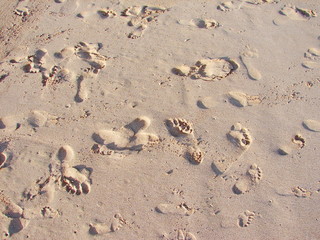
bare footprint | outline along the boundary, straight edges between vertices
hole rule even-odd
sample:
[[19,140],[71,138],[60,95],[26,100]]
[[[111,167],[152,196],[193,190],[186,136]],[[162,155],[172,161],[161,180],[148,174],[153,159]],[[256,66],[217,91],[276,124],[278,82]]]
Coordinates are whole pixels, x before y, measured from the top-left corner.
[[303,121],[303,126],[307,129],[314,132],[320,132],[320,121],[309,119]]
[[118,214],[115,214],[110,224],[106,223],[99,223],[89,224],[89,233],[92,235],[102,235],[118,231],[123,227],[128,224],[127,220],[123,218],[121,214],[117,213]]
[[317,16],[316,12],[312,10],[301,8],[295,6],[290,4],[286,5],[280,10],[280,13],[288,17],[293,20],[300,20],[305,21]]
[[303,67],[310,69],[315,69],[320,68],[320,64],[319,62],[309,61],[304,61],[302,64]]
[[305,146],[306,142],[305,138],[303,137],[301,136],[303,135],[297,134],[292,138],[292,142],[295,144],[301,149]]
[[204,29],[213,29],[217,28],[221,26],[221,24],[214,19],[203,19],[197,18],[195,19],[190,20],[192,21],[186,20],[179,20],[178,23],[182,25],[192,26]]
[[83,193],[86,194],[90,192],[91,186],[89,178],[83,173],[82,173],[72,166],[75,156],[74,151],[71,146],[66,145],[62,147],[61,147],[58,152],[58,159],[60,160],[61,164],[61,176],[59,180],[60,180],[62,186],[65,187],[66,191],[72,194],[76,194],[79,195]]
[[239,64],[233,60],[232,59],[222,58],[219,58],[215,59],[205,59],[197,61],[195,65],[191,67],[185,66],[185,65],[177,67],[172,69],[172,72],[178,75],[183,76],[188,76],[195,79],[201,79],[207,81],[211,81],[220,80],[228,76],[239,68]]
[[6,154],[2,152],[0,152],[0,169],[5,165],[7,158]]
[[311,69],[320,68],[320,49],[318,48],[309,48],[307,52],[305,54],[305,59],[308,59],[302,62],[302,66],[304,66],[306,68]]
[[8,236],[11,236],[19,232],[25,228],[26,228],[29,223],[29,220],[24,218],[24,212],[22,208],[16,204],[9,198],[6,196],[1,192],[0,193],[0,215],[2,214],[1,213],[8,218],[10,222],[8,228],[5,232]]
[[252,139],[251,134],[250,134],[248,129],[244,127],[239,123],[235,123],[231,128],[231,132],[230,130],[227,134],[227,138],[230,142],[232,145],[230,151],[228,151],[220,157],[214,160],[212,164],[212,170],[218,175],[222,174],[223,173],[229,169],[234,162],[238,160],[245,151],[248,150],[252,143]]
[[292,193],[297,197],[302,198],[306,198],[311,196],[312,194],[313,193],[301,187],[297,186],[298,187],[293,187],[292,189]]
[[256,105],[261,103],[261,100],[259,96],[251,96],[246,94],[242,92],[237,92],[233,91],[228,93],[229,101],[229,102],[235,106],[239,107],[243,107]]
[[28,118],[27,117],[27,122],[33,127],[41,127],[45,125],[48,120],[48,113],[47,113],[43,111],[33,110],[35,111],[30,112]]
[[155,145],[159,142],[159,137],[154,134],[146,132],[147,128],[149,128],[151,121],[148,117],[144,116],[137,118],[133,121],[125,126],[122,127],[118,130],[99,130],[98,132],[94,133],[92,137],[97,143],[105,145],[108,149],[115,150],[124,151],[122,150],[140,151],[146,148],[151,147]]
[[251,224],[254,219],[255,215],[255,213],[248,210],[245,211],[245,212],[239,215],[238,220],[238,226],[241,227],[247,227]]
[[164,214],[170,214],[179,215],[188,216],[192,215],[195,211],[195,209],[191,207],[190,207],[185,203],[176,204],[172,204],[168,203],[169,204],[160,204],[155,208],[157,212]]
[[3,129],[7,131],[14,131],[20,128],[23,121],[22,116],[14,115],[9,115],[0,118],[0,129]]
[[166,125],[169,131],[173,136],[178,137],[193,134],[193,124],[184,119],[180,118],[172,118],[174,119],[170,119],[166,120]]
[[99,44],[92,44],[84,42],[79,42],[75,47],[75,55],[81,59],[89,64],[94,70],[94,72],[98,72],[100,70],[105,67],[108,59],[109,58],[105,56],[100,54],[99,51],[100,49]]
[[75,96],[74,99],[76,102],[80,103],[88,99],[88,91],[86,87],[85,81],[85,75],[83,74],[77,78],[77,91]]
[[235,1],[226,1],[222,3],[219,5],[218,5],[217,9],[223,11],[231,11],[236,10],[241,8],[243,4],[243,2],[238,0],[233,0]]
[[250,146],[252,142],[252,139],[247,128],[241,127],[243,126],[239,123],[234,124],[231,129],[227,135],[228,139],[234,144],[238,147],[243,150],[247,150]]
[[197,240],[197,239],[193,233],[179,229],[177,233],[177,238],[175,239],[180,240]]
[[204,154],[202,150],[197,146],[193,147],[189,147],[189,148],[186,154],[186,158],[189,159],[190,162],[197,165],[201,163],[204,159]]
[[97,12],[102,19],[108,18],[112,18],[117,16],[117,14],[114,10],[107,8],[101,8],[103,9],[99,9]]
[[134,6],[128,8],[123,11],[122,12],[121,16],[125,17],[129,17],[128,25],[134,28],[132,32],[128,34],[128,38],[135,39],[139,38],[143,35],[145,30],[151,22],[156,21],[157,17],[161,14],[168,10],[167,9],[160,7],[138,6]]
[[235,194],[243,194],[250,191],[254,186],[258,185],[262,178],[262,170],[255,164],[254,164],[250,166],[246,173],[246,176],[241,178],[234,184],[233,189],[232,189]]
[[243,63],[246,67],[249,77],[254,80],[259,80],[263,77],[262,76],[259,70],[255,68],[253,64],[252,63],[252,59],[258,58],[258,52],[256,49],[252,49],[247,46],[245,51],[240,56]]
[[43,86],[50,86],[63,83],[64,82],[72,82],[74,73],[65,68],[55,65],[56,66],[53,66],[49,72],[45,71],[44,71],[42,79],[43,79],[42,82]]

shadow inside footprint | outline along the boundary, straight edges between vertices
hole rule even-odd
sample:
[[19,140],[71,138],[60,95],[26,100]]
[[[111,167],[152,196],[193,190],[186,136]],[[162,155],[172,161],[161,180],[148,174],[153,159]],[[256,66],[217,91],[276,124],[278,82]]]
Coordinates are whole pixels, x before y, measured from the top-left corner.
[[21,219],[19,218],[13,218],[10,223],[9,228],[9,232],[10,236],[19,232],[23,229],[23,224],[22,226]]

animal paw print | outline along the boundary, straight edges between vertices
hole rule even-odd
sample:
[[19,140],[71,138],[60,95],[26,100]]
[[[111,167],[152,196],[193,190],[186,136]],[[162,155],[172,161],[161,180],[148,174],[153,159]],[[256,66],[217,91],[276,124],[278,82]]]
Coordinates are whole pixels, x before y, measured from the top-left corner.
[[74,152],[73,150],[70,146],[66,145],[62,147],[61,147],[58,152],[58,157],[61,163],[61,175],[59,181],[60,179],[61,184],[66,190],[68,192],[72,194],[76,194],[78,195],[83,194],[81,193],[87,194],[90,192],[91,186],[89,178],[85,174],[80,172],[76,168],[71,166],[72,163],[74,159]]
[[132,32],[128,34],[128,38],[135,39],[136,39],[142,36],[145,30],[150,22],[155,21],[158,16],[168,10],[166,9],[157,7],[153,7],[143,6],[141,7],[135,6],[127,8],[123,11],[121,15],[125,17],[129,17],[131,18],[128,23],[128,25],[135,28],[136,29]]
[[252,222],[255,216],[255,213],[248,210],[246,210],[243,214],[239,215],[238,220],[238,225],[241,227],[248,227]]
[[111,130],[101,130],[93,134],[93,138],[97,143],[105,145],[108,149],[115,150],[127,150],[140,151],[146,148],[151,147],[159,143],[159,136],[149,133],[145,132],[146,129],[149,128],[151,122],[149,118],[143,116],[138,118],[133,121],[125,126],[124,126],[117,131]]
[[247,128],[241,127],[243,126],[239,123],[237,123],[231,127],[231,131],[229,131],[227,135],[228,139],[238,147],[243,150],[247,150],[250,146],[252,142],[252,138]]

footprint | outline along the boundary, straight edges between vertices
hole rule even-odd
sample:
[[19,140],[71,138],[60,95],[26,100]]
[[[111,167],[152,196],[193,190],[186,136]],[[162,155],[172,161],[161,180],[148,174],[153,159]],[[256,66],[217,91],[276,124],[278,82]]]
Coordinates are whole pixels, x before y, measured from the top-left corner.
[[104,145],[109,149],[113,150],[117,150],[124,151],[122,150],[140,151],[146,148],[151,147],[155,145],[159,142],[159,137],[154,134],[145,132],[150,125],[151,121],[148,117],[143,116],[136,119],[130,123],[116,131],[114,130],[100,130],[92,135],[93,140],[100,144]]
[[252,138],[250,134],[249,133],[248,129],[244,128],[240,123],[236,123],[236,124],[232,126],[231,130],[227,135],[228,139],[235,145],[241,149],[245,151],[246,150],[250,147],[252,142]]
[[227,139],[232,143],[232,147],[233,148],[228,151],[226,151],[226,154],[221,153],[221,157],[218,158],[213,161],[211,166],[213,171],[217,174],[215,175],[220,175],[228,170],[234,162],[238,160],[246,150],[248,150],[251,145],[252,141],[252,137],[247,128],[243,127],[240,123],[235,123],[231,128],[231,132],[230,130],[227,134]]
[[186,158],[188,158],[190,162],[197,165],[201,163],[203,161],[204,157],[204,153],[202,151],[199,147],[190,147],[186,154],[187,154]]
[[278,3],[282,0],[246,0],[246,4],[247,3],[258,5],[266,3]]
[[168,10],[167,9],[159,7],[139,6],[134,6],[126,9],[122,12],[121,16],[125,17],[129,17],[128,25],[134,28],[132,32],[128,34],[128,38],[135,39],[139,38],[143,35],[145,30],[149,24],[150,23],[157,20],[157,17],[161,14]]
[[103,19],[113,18],[117,16],[117,12],[113,10],[108,7],[106,8],[100,8],[95,11],[84,11],[77,14],[76,16],[79,18],[85,19],[96,14],[98,14],[102,20]]
[[114,10],[107,8],[101,8],[103,9],[99,9],[97,12],[102,19],[108,18],[112,18],[117,16],[117,14]]
[[88,99],[88,91],[85,84],[85,75],[83,74],[79,76],[77,80],[77,91],[75,96],[74,99],[76,102],[80,103]]
[[64,82],[71,82],[73,79],[73,72],[69,71],[68,69],[62,68],[59,66],[55,65],[55,67],[54,65],[48,74],[47,71],[44,71],[42,79],[42,82],[43,86],[50,86],[63,83]]
[[182,136],[189,135],[193,134],[193,124],[184,119],[180,118],[172,118],[174,119],[170,119],[166,120],[166,125],[168,129],[171,134],[172,135],[176,137],[180,137]]
[[213,98],[214,97],[208,96],[206,97],[202,97],[197,101],[197,105],[199,108],[206,109],[211,109],[215,106],[217,105],[217,104]]
[[5,215],[10,218],[19,218],[23,216],[23,209],[12,201],[1,192],[0,193],[0,209],[1,213]]
[[305,54],[305,59],[308,59],[304,61],[303,60],[302,66],[304,66],[306,68],[311,69],[320,68],[320,49],[318,48],[310,48]]
[[177,142],[181,145],[181,144],[185,146],[185,151],[184,156],[189,162],[193,164],[198,165],[204,160],[204,152],[198,147],[199,143],[197,139],[195,138],[194,133],[193,124],[185,119],[181,118],[170,118],[165,121],[165,124],[170,134],[176,138]]
[[242,7],[243,3],[244,2],[237,0],[233,0],[235,1],[228,1],[224,2],[219,5],[218,5],[217,9],[223,11],[230,11],[234,10],[239,9]]
[[192,26],[205,29],[213,29],[217,28],[221,26],[215,19],[203,19],[198,18],[194,19],[190,20],[192,21],[180,20],[179,19],[178,24],[190,26]]
[[280,13],[288,17],[293,20],[300,20],[305,21],[317,16],[316,12],[312,10],[301,8],[295,6],[290,4],[286,5],[280,10]]
[[205,59],[197,61],[195,65],[191,67],[185,66],[185,65],[177,67],[172,69],[172,72],[176,74],[177,75],[184,76],[188,76],[195,79],[201,79],[207,81],[211,81],[220,80],[228,76],[239,68],[239,64],[234,61],[234,60],[222,58],[218,58],[216,59]]
[[106,66],[107,61],[108,57],[102,55],[98,52],[100,48],[99,44],[92,44],[84,42],[79,42],[75,47],[75,55],[82,60],[86,62],[93,68],[93,72],[96,73]]
[[98,144],[94,144],[91,149],[92,152],[96,154],[107,155],[111,155],[113,154],[113,150],[108,149],[105,145]]
[[320,68],[320,63],[312,61],[304,61],[302,64],[302,66],[309,69],[313,69]]
[[232,105],[239,107],[243,107],[256,105],[261,103],[261,100],[259,96],[251,96],[246,94],[242,92],[237,92],[233,91],[228,93],[229,101]]
[[243,227],[247,227],[251,224],[254,219],[255,215],[255,213],[248,210],[245,211],[245,212],[239,215],[238,220],[238,226]]
[[26,228],[29,223],[29,220],[24,218],[24,213],[23,209],[12,201],[8,197],[3,194],[3,192],[0,192],[0,212],[6,217],[7,217],[10,222],[8,228],[5,232],[8,236],[11,236],[19,232],[25,228]]
[[262,76],[259,70],[254,67],[252,63],[252,59],[257,58],[258,58],[258,52],[256,49],[252,49],[247,46],[246,50],[242,53],[240,57],[247,70],[249,77],[254,80],[259,80],[263,77]]
[[297,187],[292,188],[292,193],[297,197],[302,198],[306,198],[311,196],[312,194],[313,193],[301,187],[297,186]]
[[22,195],[24,199],[27,203],[25,203],[24,207],[27,207],[31,212],[31,209],[35,210],[38,214],[42,208],[53,201],[55,196],[55,183],[56,179],[55,176],[50,176],[48,177],[44,177],[36,180],[35,184],[25,189]]
[[14,131],[20,128],[21,126],[21,120],[19,116],[9,115],[10,116],[1,117],[0,120],[0,129],[4,129],[8,131]]
[[89,178],[83,173],[74,167],[72,167],[75,156],[74,151],[69,145],[64,145],[66,146],[61,147],[58,152],[58,159],[60,160],[61,164],[61,175],[60,179],[59,179],[62,186],[65,187],[66,191],[72,194],[76,194],[78,195],[83,194],[81,193],[87,194],[90,192],[91,186]]
[[41,209],[41,213],[44,218],[55,218],[59,216],[59,212],[56,210],[48,206],[45,206],[45,207]]
[[306,142],[306,141],[300,134],[296,134],[292,139],[292,142],[295,144],[301,149],[305,146]]
[[177,205],[175,204],[160,204],[155,208],[158,213],[166,214],[170,214],[179,215],[188,216],[192,215],[195,211],[195,209],[191,207],[190,207],[185,203],[181,203]]
[[197,240],[197,239],[193,233],[179,229],[177,233],[177,238],[175,239],[180,240]]
[[232,189],[235,194],[243,194],[250,191],[254,186],[258,185],[262,178],[262,170],[255,164],[254,164],[250,166],[250,167],[247,171],[245,177],[241,178],[234,184],[233,189]]
[[3,168],[6,162],[7,158],[6,154],[2,152],[0,152],[0,169]]
[[33,128],[33,129],[45,126],[50,126],[50,124],[54,124],[58,122],[59,117],[50,114],[45,111],[38,110],[34,110],[26,114],[17,115],[15,116],[13,115],[0,118],[0,129],[4,129],[9,131],[13,131],[17,130],[21,128],[21,126],[29,126]]
[[277,151],[279,154],[285,156],[283,155],[287,155],[291,154],[292,149],[288,146],[280,146],[278,150]]
[[314,132],[320,132],[320,121],[309,119],[303,121],[303,126],[307,129]]
[[41,127],[45,125],[48,119],[48,114],[46,112],[42,111],[35,110],[31,112],[30,113],[28,117],[27,122],[33,127]]
[[109,233],[115,232],[120,230],[123,226],[128,224],[127,220],[122,217],[121,214],[117,213],[117,215],[116,213],[111,221],[111,224],[101,223],[89,224],[89,233],[92,235],[103,235]]
[[46,62],[44,58],[47,54],[49,52],[45,49],[38,49],[34,54],[27,57],[27,59],[28,63],[23,66],[23,70],[28,73],[36,73],[45,71],[47,69],[43,66]]

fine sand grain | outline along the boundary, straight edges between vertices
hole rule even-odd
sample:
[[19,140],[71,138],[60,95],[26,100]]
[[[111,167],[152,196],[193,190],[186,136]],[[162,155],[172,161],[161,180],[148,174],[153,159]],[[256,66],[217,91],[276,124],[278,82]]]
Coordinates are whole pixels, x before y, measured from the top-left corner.
[[17,239],[56,240],[60,239],[167,240],[189,240],[240,239],[271,240],[320,239],[319,221],[320,211],[320,163],[319,159],[320,133],[320,31],[319,0],[207,0],[201,1],[179,0],[2,0],[0,7],[0,240]]

